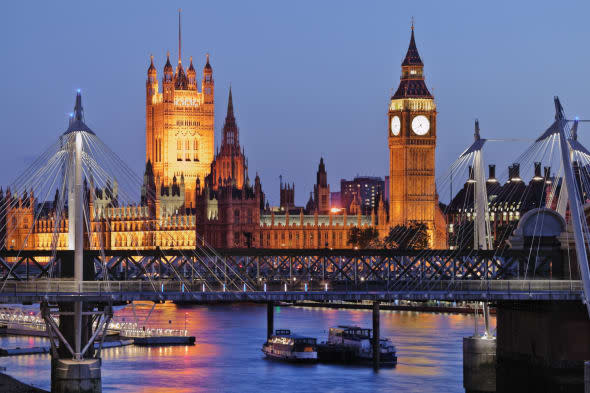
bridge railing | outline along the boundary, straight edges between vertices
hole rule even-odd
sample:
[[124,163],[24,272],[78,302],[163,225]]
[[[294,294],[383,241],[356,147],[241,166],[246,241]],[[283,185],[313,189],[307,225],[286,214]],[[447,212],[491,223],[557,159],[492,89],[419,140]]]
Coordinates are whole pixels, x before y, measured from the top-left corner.
[[483,293],[487,292],[520,293],[546,292],[577,293],[582,291],[581,281],[569,280],[426,280],[417,285],[409,286],[401,286],[397,289],[388,288],[387,283],[366,281],[361,284],[353,285],[348,281],[321,282],[265,282],[256,288],[244,287],[242,291],[235,290],[231,291],[222,284],[218,285],[205,284],[202,280],[187,282],[182,282],[170,280],[162,280],[157,282],[141,281],[88,281],[78,282],[66,280],[38,280],[36,281],[14,281],[6,282],[0,291],[0,295],[12,295],[25,294],[39,296],[46,294],[66,294],[74,296],[78,294],[91,295],[103,295],[129,293],[159,293],[232,292],[364,292],[405,293],[428,292],[442,292],[446,293],[467,292],[474,292]]

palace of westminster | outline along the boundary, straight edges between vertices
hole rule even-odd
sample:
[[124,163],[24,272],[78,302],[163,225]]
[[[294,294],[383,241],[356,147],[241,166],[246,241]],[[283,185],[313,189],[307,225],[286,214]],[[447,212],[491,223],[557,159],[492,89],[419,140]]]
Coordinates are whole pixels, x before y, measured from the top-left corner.
[[[350,248],[348,237],[351,228],[375,228],[383,238],[393,226],[418,222],[426,224],[431,248],[447,248],[449,223],[457,223],[457,212],[450,213],[439,203],[435,185],[435,154],[437,131],[435,100],[425,84],[423,70],[424,66],[417,50],[413,25],[409,47],[401,66],[401,76],[399,86],[389,101],[387,136],[389,148],[389,181],[369,209],[362,209],[360,196],[354,195],[345,206],[332,206],[325,162],[320,158],[316,184],[305,207],[297,207],[294,202],[294,186],[281,183],[279,208],[271,208],[265,197],[258,173],[252,183],[249,177],[245,150],[241,147],[230,87],[220,146],[215,152],[214,130],[215,86],[212,67],[208,55],[199,84],[192,57],[185,71],[179,51],[178,63],[173,67],[168,54],[160,82],[152,57],[147,73],[146,88],[146,161],[140,204],[121,207],[117,202],[117,191],[90,187],[87,207],[93,231],[87,242],[92,249],[103,243],[105,249],[139,249],[170,248],[193,249],[204,242],[215,248]],[[32,194],[12,195],[8,188],[4,194],[0,188],[0,203],[8,201],[9,206],[0,217],[0,227],[5,228],[0,234],[1,246],[14,249],[50,249],[54,232],[58,232],[58,248],[67,249],[68,235],[67,220],[56,230],[50,211],[35,220],[39,204]],[[510,210],[509,220],[517,219],[520,207],[505,202],[499,209]],[[81,111],[81,99],[78,95],[75,111]],[[507,220],[507,214],[497,214],[497,220]],[[466,205],[453,200],[449,207]],[[463,190],[455,198],[466,196]]]

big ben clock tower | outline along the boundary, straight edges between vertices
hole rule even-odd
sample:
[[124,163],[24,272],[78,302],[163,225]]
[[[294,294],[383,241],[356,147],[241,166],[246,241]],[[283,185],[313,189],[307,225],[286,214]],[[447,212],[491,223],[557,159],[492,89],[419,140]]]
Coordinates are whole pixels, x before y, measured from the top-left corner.
[[436,109],[435,102],[424,81],[423,65],[415,43],[413,24],[409,48],[401,66],[402,71],[400,84],[390,101],[388,115],[388,136],[390,159],[390,226],[406,225],[412,222],[419,222],[427,224],[431,248],[435,243],[435,221],[437,221],[438,206],[435,185]]

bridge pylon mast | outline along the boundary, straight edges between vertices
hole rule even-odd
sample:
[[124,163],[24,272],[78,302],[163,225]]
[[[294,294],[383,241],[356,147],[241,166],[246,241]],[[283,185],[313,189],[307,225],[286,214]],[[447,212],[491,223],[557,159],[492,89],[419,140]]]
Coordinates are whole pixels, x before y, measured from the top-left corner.
[[571,147],[565,132],[565,128],[567,123],[558,96],[554,98],[556,110],[555,119],[559,135],[562,165],[564,172],[564,178],[567,191],[568,199],[571,215],[571,222],[574,233],[576,256],[583,284],[584,292],[584,301],[590,316],[590,271],[582,223],[582,219],[586,219],[582,215],[581,207],[582,205],[575,180],[572,165]]

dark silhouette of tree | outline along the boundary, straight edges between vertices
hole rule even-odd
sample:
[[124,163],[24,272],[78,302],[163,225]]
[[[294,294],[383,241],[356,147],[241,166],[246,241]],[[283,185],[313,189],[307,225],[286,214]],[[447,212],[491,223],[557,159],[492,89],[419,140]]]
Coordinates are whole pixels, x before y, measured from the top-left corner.
[[379,234],[376,228],[371,227],[362,229],[357,227],[354,227],[349,230],[348,235],[348,244],[360,249],[377,248],[381,246],[379,239]]
[[389,234],[385,237],[383,241],[385,248],[406,249],[424,249],[428,248],[428,240],[427,226],[423,223],[413,222],[406,226],[404,225],[398,225],[390,229]]
[[453,232],[449,234],[449,243],[454,249],[465,250],[469,250],[473,249],[474,241],[474,221],[466,221],[461,223],[453,225]]

